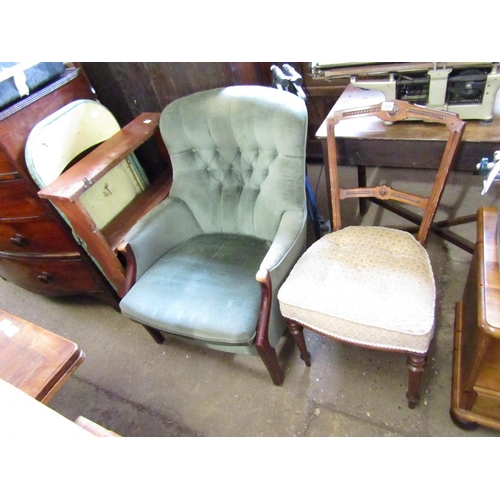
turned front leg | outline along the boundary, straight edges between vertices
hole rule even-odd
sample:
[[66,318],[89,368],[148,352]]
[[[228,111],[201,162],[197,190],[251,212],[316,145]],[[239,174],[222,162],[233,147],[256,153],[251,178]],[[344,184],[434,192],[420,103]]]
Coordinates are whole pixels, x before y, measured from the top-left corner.
[[311,356],[307,348],[303,331],[303,327],[298,323],[292,320],[285,318],[285,321],[290,332],[295,341],[300,352],[300,358],[305,362],[306,366],[311,367]]
[[424,355],[413,354],[407,356],[408,376],[408,391],[406,395],[408,402],[409,409],[415,408],[420,398],[420,385],[422,376],[426,363],[427,357]]

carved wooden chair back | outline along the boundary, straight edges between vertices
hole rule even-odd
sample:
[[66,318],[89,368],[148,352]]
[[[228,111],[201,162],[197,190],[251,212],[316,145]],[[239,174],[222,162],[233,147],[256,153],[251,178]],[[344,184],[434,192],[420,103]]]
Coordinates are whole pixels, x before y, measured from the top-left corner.
[[[389,200],[407,204],[423,209],[423,215],[416,238],[424,247],[427,242],[428,236],[452,166],[465,128],[465,123],[454,113],[431,109],[403,101],[394,101],[386,101],[376,105],[336,112],[327,120],[327,140],[332,210],[332,229],[337,230],[342,228],[340,201],[349,198],[373,198],[384,201]],[[387,186],[344,188],[340,186],[338,169],[337,148],[335,133],[335,126],[342,120],[362,117],[375,116],[384,121],[392,123],[404,120],[415,119],[445,125],[449,131],[449,135],[445,147],[430,195],[425,197],[416,194],[399,191]]]

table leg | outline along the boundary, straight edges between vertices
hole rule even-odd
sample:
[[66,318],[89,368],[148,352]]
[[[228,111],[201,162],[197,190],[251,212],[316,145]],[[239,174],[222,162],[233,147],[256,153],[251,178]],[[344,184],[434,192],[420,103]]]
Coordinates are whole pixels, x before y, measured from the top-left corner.
[[[358,187],[366,187],[366,166],[358,166],[357,169],[358,183]],[[369,199],[365,198],[359,198],[359,205],[360,215],[363,216],[367,214],[369,203]]]

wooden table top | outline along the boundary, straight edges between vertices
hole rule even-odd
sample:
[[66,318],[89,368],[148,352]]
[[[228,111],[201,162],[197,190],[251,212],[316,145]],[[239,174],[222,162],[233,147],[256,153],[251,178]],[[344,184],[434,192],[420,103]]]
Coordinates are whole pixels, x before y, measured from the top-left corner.
[[[342,120],[335,128],[335,134],[337,138],[357,139],[396,140],[408,140],[445,141],[448,137],[447,129],[437,124],[435,128],[418,121],[399,122],[387,127],[378,117],[364,117],[353,120]],[[349,84],[315,134],[318,139],[326,139],[326,124],[328,117],[338,110],[361,107],[379,103],[385,100],[385,96],[382,92],[373,90],[364,90]],[[464,142],[495,142],[500,143],[500,93],[499,91],[495,104],[493,121],[488,124],[483,124],[478,120],[468,120],[462,140]]]
[[81,349],[73,342],[23,319],[0,310],[0,378],[18,388],[39,401],[47,403],[62,385],[83,361],[85,356]]

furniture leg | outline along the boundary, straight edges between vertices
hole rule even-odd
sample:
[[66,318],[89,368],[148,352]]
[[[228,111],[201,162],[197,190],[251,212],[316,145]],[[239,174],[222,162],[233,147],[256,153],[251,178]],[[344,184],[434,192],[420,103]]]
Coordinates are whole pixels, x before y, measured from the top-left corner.
[[454,413],[453,409],[450,409],[449,413],[451,419],[455,425],[463,430],[470,431],[476,430],[479,426],[480,425],[475,422],[467,421],[460,418]]
[[144,325],[143,324],[144,327],[153,338],[157,344],[163,344],[163,343],[165,339],[161,332],[157,329]]
[[259,316],[256,329],[256,338],[255,345],[258,353],[265,365],[275,385],[282,386],[284,378],[284,373],[279,363],[276,351],[271,345],[268,338],[268,330],[272,297],[272,287],[270,273],[266,268],[258,271],[256,278],[261,286],[261,300]]
[[311,356],[307,348],[303,331],[303,327],[299,324],[293,320],[285,319],[288,328],[300,352],[300,358],[305,362],[306,366],[311,367]]
[[406,394],[408,401],[408,405],[410,409],[415,408],[420,398],[420,381],[426,364],[427,356],[425,355],[411,354],[407,356],[408,376],[409,374],[408,383],[408,391]]
[[273,383],[277,386],[282,386],[284,379],[284,373],[281,367],[275,350],[270,344],[264,345],[260,345],[256,344],[257,351],[261,359],[265,365],[272,379]]
[[[358,166],[357,169],[358,183],[358,187],[365,187],[367,183],[366,178],[366,166]],[[360,215],[363,216],[367,214],[369,204],[369,200],[366,198],[359,198],[359,205]]]

